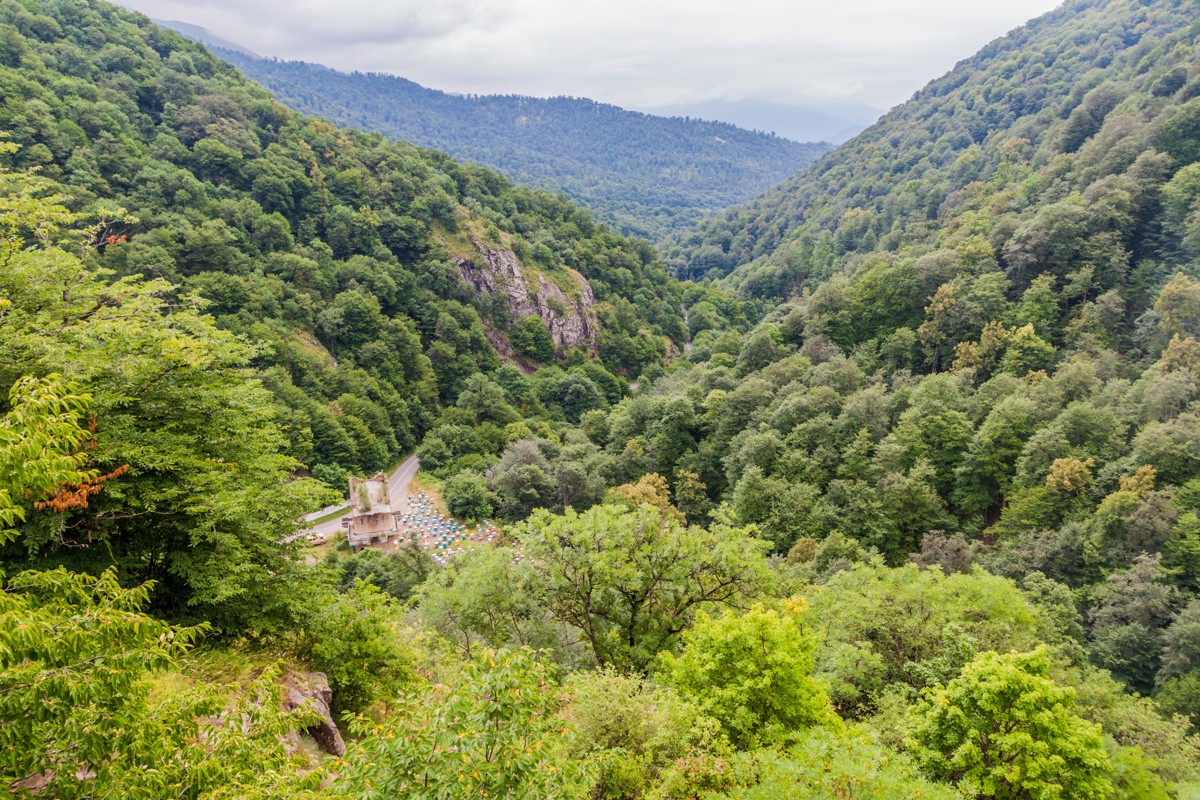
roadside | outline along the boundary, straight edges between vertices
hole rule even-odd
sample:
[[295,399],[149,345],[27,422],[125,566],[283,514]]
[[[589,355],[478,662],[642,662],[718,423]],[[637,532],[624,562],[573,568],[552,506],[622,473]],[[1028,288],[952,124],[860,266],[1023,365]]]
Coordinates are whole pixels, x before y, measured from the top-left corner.
[[[313,535],[322,538],[330,538],[343,528],[341,519],[350,510],[347,502],[310,513],[303,518],[309,525],[286,537],[284,541],[289,542]],[[395,467],[389,475],[387,480],[389,496],[393,498],[403,507],[409,490],[409,486],[419,469],[420,463],[416,455],[411,455]]]

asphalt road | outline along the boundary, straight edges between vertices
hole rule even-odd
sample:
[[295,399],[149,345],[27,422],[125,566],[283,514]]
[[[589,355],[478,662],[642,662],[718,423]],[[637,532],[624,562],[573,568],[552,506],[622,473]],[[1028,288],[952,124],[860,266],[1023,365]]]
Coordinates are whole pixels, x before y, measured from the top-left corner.
[[[414,455],[403,461],[388,477],[388,488],[393,510],[407,511],[407,497],[409,485],[419,469],[419,459]],[[289,541],[303,537],[311,533],[317,533],[323,536],[330,536],[343,529],[341,515],[325,522],[312,525],[288,537]],[[305,516],[306,521],[316,519],[339,510],[348,511],[348,505],[344,504],[340,506],[332,506]]]

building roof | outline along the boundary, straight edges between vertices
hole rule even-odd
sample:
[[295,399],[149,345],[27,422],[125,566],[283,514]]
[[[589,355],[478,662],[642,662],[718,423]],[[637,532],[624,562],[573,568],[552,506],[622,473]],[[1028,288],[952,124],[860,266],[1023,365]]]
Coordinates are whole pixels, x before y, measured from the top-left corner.
[[361,479],[354,477],[349,478],[349,499],[353,515],[391,513],[392,511],[386,478],[383,474],[379,473],[370,479]]

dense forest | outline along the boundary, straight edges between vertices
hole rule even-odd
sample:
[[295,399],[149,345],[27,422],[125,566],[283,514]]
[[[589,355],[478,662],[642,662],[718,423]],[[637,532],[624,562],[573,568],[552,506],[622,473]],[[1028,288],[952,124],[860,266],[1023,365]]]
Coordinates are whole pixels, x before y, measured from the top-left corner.
[[[731,210],[682,236],[671,261],[680,274],[722,276],[732,272],[746,293],[783,297],[837,275],[867,268],[867,257],[886,259],[949,248],[976,235],[986,241],[1002,270],[1027,282],[1055,264],[1070,259],[1081,267],[1105,261],[1115,250],[1080,253],[1058,243],[1098,237],[1112,240],[1130,255],[1129,280],[1172,253],[1160,252],[1157,229],[1182,224],[1147,195],[1163,181],[1162,170],[1185,165],[1193,159],[1197,85],[1193,71],[1197,20],[1190,3],[1090,2],[1071,2],[992,43],[882,118],[877,124],[754,202]],[[1096,288],[1103,291],[1116,285],[1116,272],[1097,267]],[[1077,218],[1096,206],[1105,210],[1082,222]]]
[[800,143],[762,132],[751,132],[727,123],[644,114],[585,99],[568,97],[542,98],[513,95],[460,95],[429,89],[397,76],[373,73],[344,73],[310,63],[258,58],[242,52],[216,48],[216,53],[262,84],[292,109],[441,151],[500,171],[517,183],[563,193],[621,231],[655,240],[693,226],[705,215],[751,199],[810,164],[831,147],[827,144]]
[[[72,208],[105,220],[88,261],[117,275],[161,279],[173,284],[177,302],[196,295],[219,326],[255,343],[253,366],[287,409],[288,453],[341,486],[346,469],[377,470],[413,448],[440,403],[456,400],[470,374],[501,366],[496,347],[528,368],[574,353],[573,363],[597,349],[604,364],[589,368],[626,382],[686,343],[680,284],[669,280],[649,245],[612,234],[563,198],[514,186],[495,174],[430,152],[293,114],[198,45],[102,6],[51,4],[38,16],[12,2],[4,7],[3,94],[0,128],[20,148],[12,162],[60,184]],[[480,292],[463,277],[491,251],[512,255],[528,280],[562,288],[542,312],[520,318],[508,297]],[[551,330],[571,316],[589,332],[572,343],[551,341]]]
[[[1073,148],[1040,158],[1075,117],[1046,92],[992,174],[942,198],[937,213],[849,236],[851,212],[827,231],[806,216],[779,249],[716,283],[672,280],[649,244],[614,235],[572,204],[438,154],[294,114],[196,44],[100,0],[0,0],[0,544],[0,797],[757,799],[762,798],[1200,798],[1200,282],[1195,262],[1197,13],[1183,2],[1073,2],[992,45],[974,61],[969,82],[996,102],[1037,85],[1012,64],[1064,62],[1053,83],[1091,109]],[[460,520],[501,519],[502,537],[439,564],[422,548],[311,551],[292,537],[300,515],[333,500],[348,475],[386,467],[415,448],[426,478]],[[826,161],[856,177],[858,152],[884,130],[928,141],[915,119],[940,130],[948,90],[929,89]],[[520,296],[493,288],[497,264],[539,287],[537,313],[514,315]],[[873,166],[871,198],[910,197],[909,173]],[[1102,114],[1086,99],[1112,79],[1126,92]],[[799,208],[840,204],[834,186]]]

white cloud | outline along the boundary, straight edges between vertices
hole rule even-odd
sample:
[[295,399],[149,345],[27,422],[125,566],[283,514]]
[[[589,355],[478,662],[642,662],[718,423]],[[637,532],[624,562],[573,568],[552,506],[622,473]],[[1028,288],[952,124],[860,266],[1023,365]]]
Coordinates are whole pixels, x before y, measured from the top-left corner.
[[750,98],[797,105],[825,100],[852,100],[891,107],[996,37],[1057,5],[1056,0],[905,0],[737,0],[438,0],[123,0],[125,5],[161,19],[181,19],[264,54],[321,63],[340,69],[389,72],[447,91],[585,96],[632,107]]

